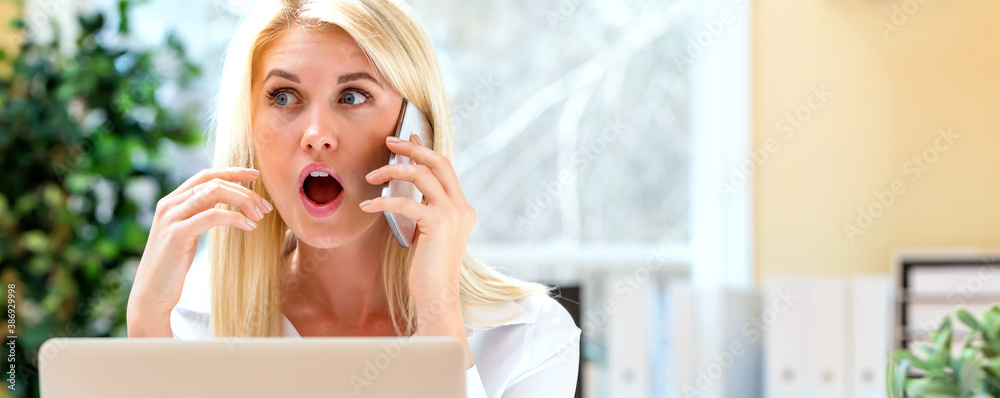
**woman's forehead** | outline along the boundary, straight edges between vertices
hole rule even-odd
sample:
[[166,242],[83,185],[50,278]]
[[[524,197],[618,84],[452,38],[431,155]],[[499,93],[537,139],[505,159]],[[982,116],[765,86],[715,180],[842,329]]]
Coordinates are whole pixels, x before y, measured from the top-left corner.
[[[293,70],[297,74],[321,73],[327,75],[338,75],[342,72],[367,72],[373,76],[380,77],[374,70],[366,55],[354,39],[344,30],[335,26],[318,28],[310,27],[293,26],[288,29],[283,29],[278,36],[261,54],[262,72],[265,74],[274,69]],[[256,77],[260,79],[265,75]]]

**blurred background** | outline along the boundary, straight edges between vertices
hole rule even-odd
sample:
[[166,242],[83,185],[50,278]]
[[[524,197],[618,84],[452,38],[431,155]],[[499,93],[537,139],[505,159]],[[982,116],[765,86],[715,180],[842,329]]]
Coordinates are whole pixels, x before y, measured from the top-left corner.
[[[983,324],[958,322],[948,339],[992,342],[986,310],[1000,298],[1000,179],[1000,3],[990,0],[699,1],[649,0],[605,2],[568,0],[486,2],[410,0],[438,50],[457,138],[455,163],[464,191],[479,214],[469,251],[508,274],[555,285],[583,331],[579,397],[884,397],[889,351],[926,341],[962,306]],[[16,308],[16,330],[7,333],[17,371],[8,375],[0,397],[37,395],[37,347],[51,336],[125,336],[125,305],[157,200],[211,162],[207,130],[225,46],[251,0],[0,0],[0,57],[0,278]],[[1000,386],[1000,373],[981,372],[974,382]],[[919,396],[920,379],[903,383]]]

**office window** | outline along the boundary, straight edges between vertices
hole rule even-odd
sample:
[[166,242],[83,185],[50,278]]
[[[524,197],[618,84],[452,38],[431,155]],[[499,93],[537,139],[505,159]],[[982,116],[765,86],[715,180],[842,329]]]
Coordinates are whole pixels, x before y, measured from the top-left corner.
[[677,1],[600,3],[523,1],[472,3],[455,0],[423,0],[413,2],[437,48],[450,96],[457,143],[456,164],[465,193],[480,214],[473,242],[533,242],[556,239],[578,242],[646,242],[667,239],[683,242],[689,240],[689,92],[687,64],[675,62],[673,55],[685,51],[686,16],[667,13]]

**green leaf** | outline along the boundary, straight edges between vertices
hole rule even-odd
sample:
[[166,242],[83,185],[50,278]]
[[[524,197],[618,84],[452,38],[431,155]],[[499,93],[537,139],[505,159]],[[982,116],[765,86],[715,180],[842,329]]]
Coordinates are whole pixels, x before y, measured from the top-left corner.
[[28,274],[36,276],[41,275],[45,275],[51,271],[53,263],[50,257],[46,255],[38,255],[33,257],[29,260],[28,267]]
[[919,358],[911,351],[907,349],[901,349],[897,350],[893,350],[888,354],[891,360],[902,363],[904,361],[906,361],[910,367],[927,370],[929,366],[928,362],[923,359]]
[[0,192],[0,226],[2,226],[4,221],[10,218],[10,211],[8,203],[7,197]]
[[890,360],[888,365],[887,374],[887,387],[890,398],[903,398],[904,386],[906,379],[907,373],[910,367],[910,362],[907,358],[900,361]]
[[70,173],[65,180],[65,185],[70,192],[77,194],[85,193],[89,188],[93,180],[93,177],[85,174],[77,173]]
[[1000,358],[992,358],[986,360],[983,365],[983,370],[992,376],[992,377],[1000,379]]
[[28,251],[38,254],[45,253],[49,250],[50,240],[44,232],[37,230],[31,230],[33,231],[28,231],[21,235],[21,246]]
[[128,1],[120,0],[118,3],[119,12],[120,20],[118,29],[119,33],[124,34],[128,34],[130,29],[129,30],[128,6]]
[[96,248],[99,254],[102,258],[107,259],[112,259],[118,256],[119,252],[119,245],[114,241],[110,239],[102,239],[97,242]]
[[945,367],[950,366],[951,358],[950,353],[950,349],[953,337],[952,325],[950,317],[945,317],[942,321],[942,323],[937,331],[931,333],[931,339],[933,343],[933,348],[934,354],[927,358],[939,367]]
[[971,328],[972,330],[977,331],[981,329],[978,322],[967,310],[960,308],[956,310],[956,315],[959,320],[964,324]]
[[961,396],[965,397],[973,394],[974,389],[983,372],[981,367],[982,357],[979,351],[972,348],[965,348],[954,363],[954,369],[960,390]]
[[907,396],[928,398],[926,397],[947,397],[951,398],[959,396],[959,389],[952,379],[945,377],[936,376],[934,377],[926,377],[919,379],[910,379],[905,384],[905,391]]
[[995,341],[1000,340],[998,337],[998,331],[1000,331],[1000,308],[994,306],[987,311],[987,312],[983,314],[981,325],[981,329],[984,339],[989,339]]
[[18,198],[15,202],[14,208],[12,212],[15,217],[22,216],[26,214],[31,211],[37,207],[37,201],[35,197],[31,195],[25,195]]
[[53,183],[47,183],[43,189],[43,200],[45,205],[51,208],[65,208],[65,195],[60,187]]

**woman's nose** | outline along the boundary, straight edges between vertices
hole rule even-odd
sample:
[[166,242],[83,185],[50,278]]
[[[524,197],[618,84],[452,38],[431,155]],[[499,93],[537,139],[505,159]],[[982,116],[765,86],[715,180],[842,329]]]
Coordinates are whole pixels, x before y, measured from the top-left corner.
[[333,112],[321,106],[313,106],[310,112],[309,123],[301,141],[302,148],[307,151],[325,151],[337,149],[337,135],[335,131]]

